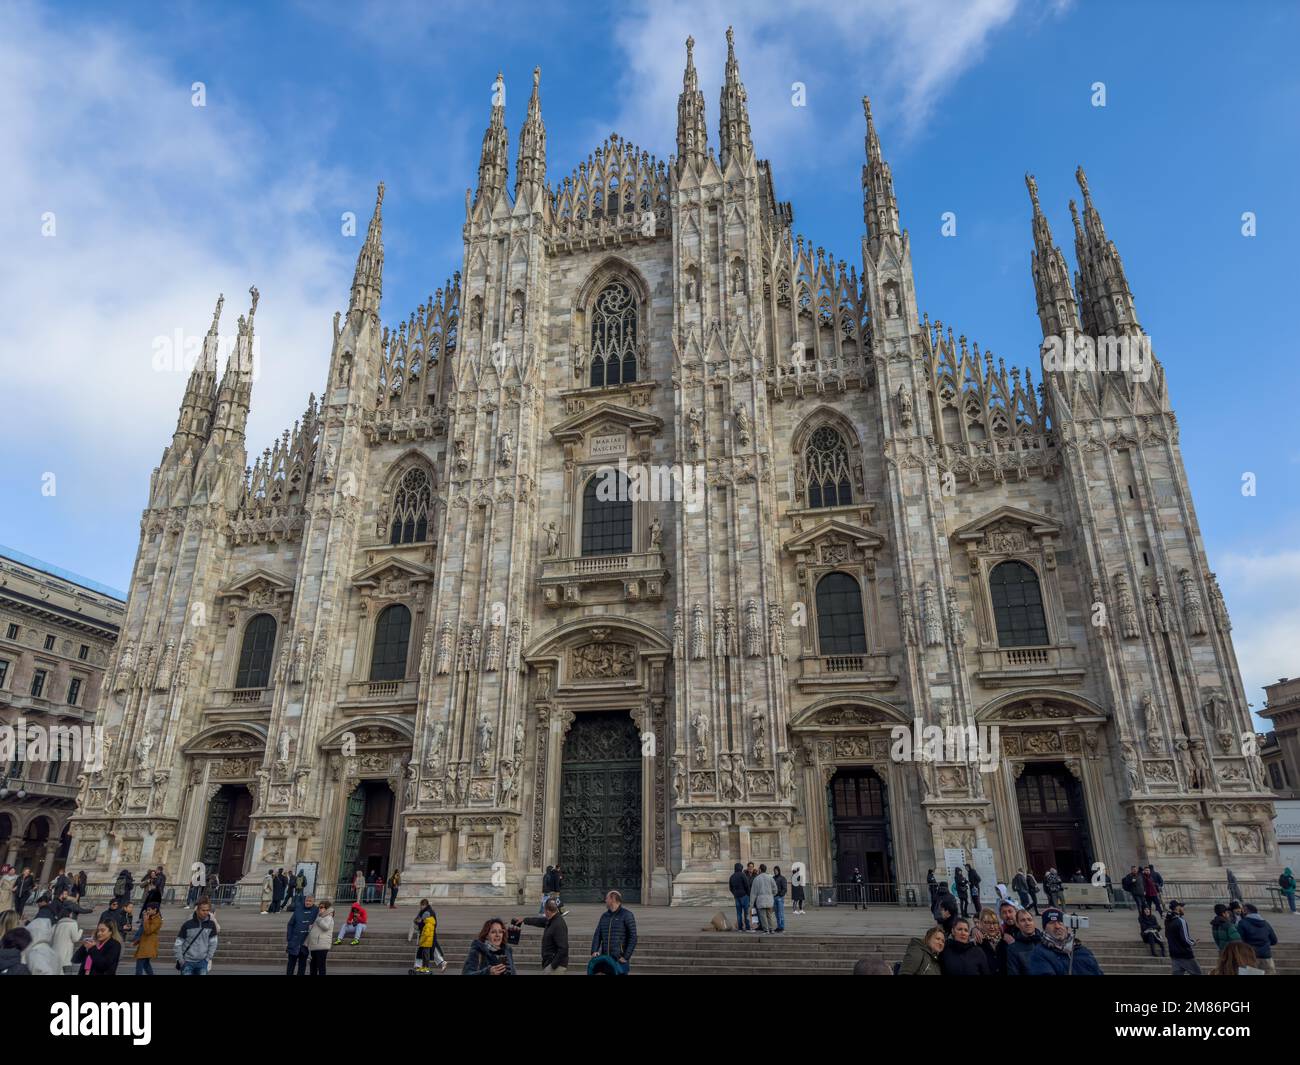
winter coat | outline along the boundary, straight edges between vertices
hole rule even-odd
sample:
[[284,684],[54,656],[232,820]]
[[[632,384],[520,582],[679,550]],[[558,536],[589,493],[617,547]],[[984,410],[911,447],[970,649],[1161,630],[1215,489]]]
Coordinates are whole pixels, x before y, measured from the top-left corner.
[[909,942],[906,952],[899,968],[898,975],[942,975],[941,966],[941,955],[933,952],[921,938],[913,937]]
[[1010,944],[1004,944],[1004,975],[1015,976],[1029,975],[1029,960],[1035,949],[1042,940],[1043,934],[1037,928],[1031,935],[1026,936],[1018,930],[1014,933],[1015,941]]
[[1161,942],[1161,935],[1159,923],[1155,914],[1150,913],[1139,915],[1139,925],[1142,939],[1149,944]]
[[316,918],[308,930],[305,941],[307,951],[329,950],[332,944],[334,933],[335,919],[333,911],[322,914],[318,910]]
[[734,898],[739,899],[746,897],[749,893],[749,883],[742,870],[738,870],[731,875],[728,885],[730,891]]
[[1194,944],[1188,932],[1185,919],[1171,912],[1165,918],[1165,929],[1169,955],[1171,958],[1186,959],[1194,959]]
[[1088,948],[1077,942],[1072,935],[1068,935],[1064,942],[1058,943],[1044,934],[1029,956],[1027,964],[1027,975],[1104,975],[1095,957]]
[[779,898],[785,897],[787,893],[787,879],[782,875],[778,874],[773,877],[776,887],[776,896]]
[[140,930],[135,955],[137,959],[152,959],[158,957],[159,943],[159,934],[163,921],[162,917],[159,911],[151,909],[145,912],[141,919]]
[[347,918],[346,924],[354,926],[367,923],[367,911],[360,904],[354,903],[350,907]]
[[211,917],[201,922],[196,916],[192,916],[180,926],[173,944],[173,953],[175,961],[183,963],[189,962],[210,961],[215,957],[218,944],[218,934],[216,926]]
[[491,975],[490,968],[498,964],[504,964],[508,967],[506,975],[515,975],[516,971],[510,946],[504,942],[499,951],[492,951],[489,944],[477,939],[472,942],[462,970],[462,975]]
[[1013,878],[1011,886],[1012,891],[1019,892],[1028,892],[1027,882],[1023,874],[1017,873]]
[[1003,959],[997,948],[1005,946],[1000,936],[996,942],[985,940],[978,945],[985,954],[989,975],[1004,975]]
[[635,919],[627,908],[622,906],[615,911],[606,910],[600,917],[592,941],[591,954],[607,954],[617,959],[630,960],[637,943],[637,933]]
[[1237,927],[1225,916],[1216,916],[1211,922],[1211,928],[1216,948],[1220,951],[1229,943],[1233,941],[1240,941],[1242,937]]
[[563,916],[557,913],[554,917],[524,917],[524,924],[543,928],[541,948],[541,959],[544,967],[567,967],[569,958],[569,949],[567,924]]
[[303,895],[297,895],[294,900],[293,911],[287,926],[286,937],[286,950],[290,957],[298,957],[303,951],[307,936],[319,912],[317,907],[306,907]]
[[1283,894],[1288,895],[1294,894],[1296,890],[1296,879],[1291,870],[1288,866],[1279,877],[1279,886]]
[[776,893],[776,884],[771,875],[766,873],[760,873],[754,880],[751,886],[751,902],[758,909],[769,909],[774,907],[774,900]]
[[15,909],[16,888],[18,880],[17,874],[7,873],[0,877],[0,912]]
[[1258,958],[1265,959],[1272,957],[1272,948],[1278,941],[1275,933],[1269,922],[1259,915],[1247,913],[1236,926],[1241,940],[1247,945],[1253,948]]
[[1151,873],[1147,872],[1143,872],[1141,876],[1142,882],[1142,892],[1145,898],[1153,898],[1157,897],[1159,893],[1159,889]]
[[22,962],[22,952],[15,948],[0,949],[0,975],[31,975],[30,969]]
[[134,886],[134,882],[130,873],[124,871],[119,875],[114,887],[114,896],[122,900],[123,904],[130,899]]
[[121,955],[121,944],[111,937],[102,944],[97,944],[88,948],[82,943],[73,954],[72,963],[78,965],[78,975],[116,975]]
[[437,921],[436,916],[430,911],[419,921],[420,927],[418,947],[422,949],[428,949],[434,947],[436,943],[436,933]]
[[942,975],[947,976],[990,976],[986,954],[980,946],[971,941],[961,943],[954,939],[949,939],[939,957]]
[[955,887],[958,898],[966,898],[968,895],[968,883],[962,870],[958,869],[954,874],[953,880]]

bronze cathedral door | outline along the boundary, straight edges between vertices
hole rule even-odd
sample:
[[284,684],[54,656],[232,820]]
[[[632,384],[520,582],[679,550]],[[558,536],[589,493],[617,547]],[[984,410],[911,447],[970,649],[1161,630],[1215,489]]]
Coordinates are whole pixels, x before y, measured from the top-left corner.
[[562,896],[566,902],[601,902],[607,890],[619,889],[625,902],[639,904],[642,878],[642,768],[641,745],[636,725],[626,711],[578,713],[563,747],[559,835],[559,862],[564,876]]

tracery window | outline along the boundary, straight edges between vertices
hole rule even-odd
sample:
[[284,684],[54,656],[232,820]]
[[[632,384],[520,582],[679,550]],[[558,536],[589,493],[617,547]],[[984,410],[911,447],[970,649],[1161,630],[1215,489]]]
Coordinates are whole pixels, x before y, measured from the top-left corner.
[[426,539],[432,502],[432,487],[429,472],[425,468],[418,466],[407,471],[401,478],[393,502],[390,544],[422,542]]
[[1000,563],[993,568],[989,578],[990,592],[996,623],[999,647],[1043,646],[1049,643],[1040,583],[1035,570],[1024,562],[1009,560]]
[[852,492],[849,474],[848,449],[841,434],[831,426],[825,424],[814,431],[805,450],[805,464],[808,488],[808,506],[812,508],[831,507],[852,504]]
[[590,383],[594,388],[635,382],[637,378],[637,307],[629,286],[624,281],[613,281],[602,290],[595,302],[592,315],[591,356],[591,372]]
[[390,604],[380,614],[376,622],[370,681],[401,680],[405,679],[411,623],[410,609],[401,604]]
[[628,554],[632,551],[633,504],[628,492],[626,480],[621,473],[599,473],[589,479],[583,493],[581,552],[582,556]]
[[269,685],[277,625],[275,619],[271,615],[263,613],[252,618],[245,629],[235,684],[236,689],[264,688]]
[[822,577],[816,587],[816,603],[820,654],[824,656],[866,653],[865,626],[861,592],[857,580],[843,572],[833,571]]

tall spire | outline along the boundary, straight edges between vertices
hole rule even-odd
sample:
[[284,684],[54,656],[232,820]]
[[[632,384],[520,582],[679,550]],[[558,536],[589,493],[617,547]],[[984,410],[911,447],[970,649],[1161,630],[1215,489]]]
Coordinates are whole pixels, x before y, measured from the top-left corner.
[[541,70],[538,66],[533,73],[533,85],[526,119],[520,133],[515,190],[515,200],[530,199],[544,191],[546,178],[546,133],[541,111],[539,88]]
[[693,58],[694,38],[689,36],[686,41],[687,59],[683,80],[683,90],[679,97],[677,137],[677,163],[680,173],[689,161],[696,166],[702,166],[707,152],[707,134],[704,98],[698,87],[698,77]]
[[727,46],[727,58],[724,84],[721,92],[720,111],[720,162],[724,169],[733,154],[742,160],[752,157],[753,149],[745,88],[741,80],[734,48],[734,31],[729,26],[726,32]]
[[369,312],[377,317],[380,307],[384,254],[382,235],[382,206],[385,190],[384,182],[379,182],[376,202],[366,237],[358,257],[353,280],[348,314]]
[[216,399],[216,408],[211,438],[223,444],[232,439],[243,440],[251,399],[251,391],[255,368],[254,319],[259,299],[259,291],[253,286],[249,289],[251,302],[247,318],[241,315],[238,320],[238,330],[235,347],[228,358]]
[[1063,336],[1066,329],[1076,329],[1078,325],[1076,305],[1070,283],[1069,269],[1061,250],[1055,243],[1047,220],[1041,209],[1036,179],[1027,173],[1025,179],[1032,203],[1032,222],[1034,249],[1031,255],[1031,266],[1043,336]]
[[204,339],[200,357],[192,369],[181,406],[174,438],[174,445],[201,445],[206,438],[210,429],[216,390],[219,325],[225,296],[219,295],[210,327]]
[[1075,219],[1081,309],[1085,325],[1090,322],[1097,334],[1118,335],[1141,332],[1133,297],[1126,278],[1121,258],[1114,244],[1107,236],[1099,214],[1093,203],[1084,170],[1080,165],[1075,175],[1083,196],[1084,207],[1082,225],[1078,221],[1076,208],[1071,204]]
[[475,206],[484,201],[490,204],[505,190],[508,172],[508,141],[504,118],[505,108],[505,87],[502,74],[498,71],[494,87],[491,118],[483,139],[479,169],[477,190],[474,199]]
[[900,237],[898,206],[893,187],[891,168],[883,159],[879,139],[874,125],[869,98],[864,96],[862,100],[867,129],[865,141],[867,160],[862,172],[864,207],[864,220],[867,226],[869,247],[877,252],[881,243],[887,237]]

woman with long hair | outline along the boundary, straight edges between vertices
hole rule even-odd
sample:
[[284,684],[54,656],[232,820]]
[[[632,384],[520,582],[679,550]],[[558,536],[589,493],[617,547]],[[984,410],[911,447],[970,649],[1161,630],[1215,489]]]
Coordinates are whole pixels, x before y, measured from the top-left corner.
[[78,966],[80,975],[116,975],[118,965],[121,955],[121,944],[116,923],[100,921],[96,927],[94,934],[85,938],[73,954],[72,962]]
[[511,947],[506,943],[506,924],[501,918],[491,918],[484,925],[478,937],[472,942],[461,975],[516,975]]
[[1240,975],[1241,967],[1251,967],[1262,973],[1255,950],[1240,940],[1234,940],[1226,944],[1221,951],[1218,963],[1215,968],[1211,970],[1210,975]]

